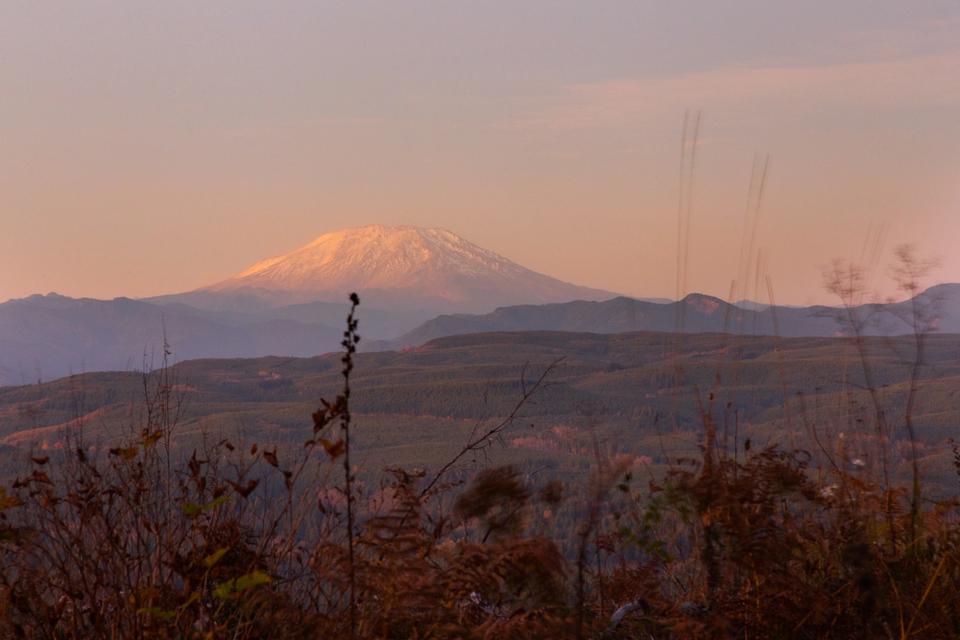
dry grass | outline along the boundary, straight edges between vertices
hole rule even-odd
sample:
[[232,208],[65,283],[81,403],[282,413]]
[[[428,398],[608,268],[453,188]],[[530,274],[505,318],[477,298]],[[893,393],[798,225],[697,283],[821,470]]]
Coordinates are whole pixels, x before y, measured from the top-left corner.
[[[589,487],[571,487],[552,479],[538,485],[511,466],[484,469],[465,487],[438,473],[393,468],[382,487],[359,489],[349,460],[349,384],[356,325],[350,318],[344,356],[344,393],[319,409],[300,456],[283,460],[274,448],[213,442],[183,461],[170,452],[178,421],[177,384],[165,369],[145,387],[146,418],[125,445],[104,452],[87,445],[78,427],[61,456],[33,458],[31,471],[0,494],[0,637],[21,638],[532,638],[952,638],[960,635],[960,527],[956,502],[922,502],[914,486],[900,488],[852,468],[843,450],[828,451],[832,464],[814,471],[809,453],[717,439],[711,398],[700,410],[703,427],[701,457],[679,461],[661,482],[637,483],[626,461],[597,455]],[[474,433],[464,450],[482,449],[499,436],[505,426],[492,433]]]

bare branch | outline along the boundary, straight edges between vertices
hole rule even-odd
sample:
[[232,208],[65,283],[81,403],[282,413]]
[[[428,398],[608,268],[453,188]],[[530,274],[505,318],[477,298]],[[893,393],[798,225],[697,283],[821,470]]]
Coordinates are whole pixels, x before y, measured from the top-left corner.
[[[473,438],[450,460],[442,467],[435,476],[420,492],[420,498],[425,497],[441,478],[465,456],[469,453],[485,448],[507,428],[512,424],[528,401],[540,388],[551,373],[565,358],[561,357],[551,362],[532,385],[527,387],[525,381],[521,381],[522,395],[510,413],[505,418],[478,437]],[[526,372],[526,364],[522,371]]]

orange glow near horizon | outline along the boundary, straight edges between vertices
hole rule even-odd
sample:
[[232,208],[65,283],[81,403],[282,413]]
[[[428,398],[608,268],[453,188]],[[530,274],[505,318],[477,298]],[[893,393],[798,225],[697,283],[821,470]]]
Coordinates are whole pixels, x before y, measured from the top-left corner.
[[10,3],[0,8],[0,140],[0,300],[51,291],[74,296],[143,296],[190,290],[225,278],[261,259],[290,251],[329,230],[372,223],[442,226],[532,269],[575,283],[642,297],[673,297],[675,288],[681,124],[686,108],[704,113],[693,191],[687,289],[727,298],[740,261],[747,193],[754,156],[770,154],[771,168],[755,242],[780,304],[831,302],[821,287],[820,269],[835,257],[857,259],[868,236],[883,228],[886,240],[876,279],[880,289],[895,245],[906,241],[942,261],[935,280],[960,281],[960,35],[960,9],[955,2],[868,0],[786,7],[741,0],[726,6],[610,1],[602,11],[586,2],[536,0],[515,5],[420,2],[288,3],[281,9],[247,1],[198,4],[178,1],[159,4]]

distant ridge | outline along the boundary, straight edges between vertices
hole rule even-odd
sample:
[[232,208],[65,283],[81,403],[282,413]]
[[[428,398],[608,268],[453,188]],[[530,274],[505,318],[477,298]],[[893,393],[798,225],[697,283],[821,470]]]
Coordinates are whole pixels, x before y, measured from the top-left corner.
[[[751,335],[780,335],[786,337],[826,337],[840,335],[843,327],[836,321],[837,309],[825,306],[800,307],[758,306],[752,309],[730,304],[718,298],[701,294],[690,294],[680,302],[659,303],[620,297],[600,302],[580,301],[557,304],[507,306],[486,314],[449,314],[436,317],[394,340],[377,346],[381,348],[399,348],[418,345],[439,337],[484,332],[545,330],[554,331],[583,331],[597,333],[616,333],[632,331],[676,331],[681,310],[683,317],[683,331],[690,333],[723,332]],[[910,313],[910,301],[865,305],[858,310],[861,316],[870,319],[866,333],[870,335],[895,335],[911,332],[904,320]],[[946,333],[960,333],[960,283],[934,286],[917,296],[926,300],[937,300],[940,308],[937,330]]]
[[[158,304],[124,298],[109,300],[75,299],[51,293],[0,303],[0,385],[21,384],[85,371],[130,370],[160,363],[165,331],[176,361],[207,357],[308,356],[338,349],[346,304],[321,302],[262,309],[255,312],[200,309],[181,303]],[[658,303],[619,297],[600,302],[584,301],[538,305],[503,306],[487,314],[441,314],[421,323],[423,310],[400,313],[363,305],[360,312],[362,348],[368,351],[417,346],[439,337],[487,332],[552,331],[612,333],[635,331],[675,331],[679,309],[684,308],[684,329],[688,332],[727,332],[744,334],[816,337],[837,335],[842,327],[834,319],[838,310],[827,307],[742,309],[711,296],[692,294],[679,303]],[[871,319],[869,335],[894,335],[910,331],[903,319],[909,317],[910,301],[863,306],[858,313]],[[960,334],[960,284],[944,284],[927,289],[920,298],[939,300],[938,332]]]
[[198,358],[279,354],[310,355],[335,349],[341,329],[321,324],[282,318],[262,319],[242,319],[202,311],[183,305],[163,307],[127,298],[109,300],[77,299],[50,293],[0,303],[0,385],[21,384],[53,379],[76,373],[110,370],[136,371],[162,364],[165,338],[172,351],[172,361]]

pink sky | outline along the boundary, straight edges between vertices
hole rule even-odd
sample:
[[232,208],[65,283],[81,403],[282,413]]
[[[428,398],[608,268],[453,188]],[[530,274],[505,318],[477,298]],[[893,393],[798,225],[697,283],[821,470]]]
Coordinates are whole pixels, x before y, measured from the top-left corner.
[[6,3],[0,6],[0,141],[0,299],[50,291],[95,297],[138,296],[186,290],[222,279],[264,257],[284,253],[331,229],[373,223],[443,226],[531,268],[572,282],[640,296],[671,296],[675,292],[681,124],[686,109],[703,111],[691,216],[687,288],[726,297],[739,264],[752,158],[770,153],[772,167],[756,234],[778,301],[799,304],[829,300],[820,287],[820,268],[836,257],[858,258],[869,229],[885,229],[885,256],[901,241],[942,259],[937,280],[960,282],[960,6],[953,1],[852,0],[845,2],[772,3],[749,0],[662,3],[613,0],[601,4],[558,0],[477,3],[411,2],[172,2]]

